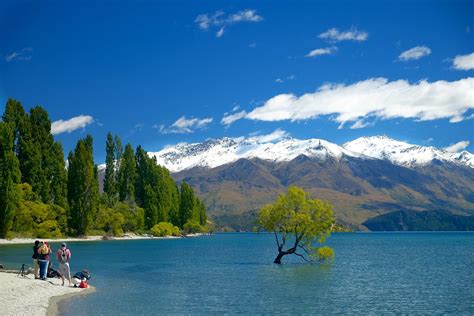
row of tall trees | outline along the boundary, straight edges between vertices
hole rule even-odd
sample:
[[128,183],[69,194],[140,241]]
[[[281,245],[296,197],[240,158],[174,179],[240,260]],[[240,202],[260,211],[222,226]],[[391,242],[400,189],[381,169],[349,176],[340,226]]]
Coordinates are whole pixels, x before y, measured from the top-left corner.
[[139,145],[135,151],[129,143],[123,148],[120,138],[109,133],[106,142],[106,163],[103,182],[103,194],[99,190],[99,168],[94,162],[93,151],[93,138],[89,135],[78,141],[74,150],[69,153],[67,167],[65,163],[63,149],[59,142],[55,142],[51,130],[51,123],[47,111],[39,106],[33,107],[28,114],[17,100],[9,99],[0,123],[0,238],[12,235],[21,235],[31,237],[57,237],[64,234],[73,235],[84,235],[90,233],[105,233],[120,234],[126,231],[148,231],[160,223],[169,223],[187,231],[203,230],[207,222],[205,206],[187,183],[183,182],[180,189],[170,175],[167,169],[159,165]]

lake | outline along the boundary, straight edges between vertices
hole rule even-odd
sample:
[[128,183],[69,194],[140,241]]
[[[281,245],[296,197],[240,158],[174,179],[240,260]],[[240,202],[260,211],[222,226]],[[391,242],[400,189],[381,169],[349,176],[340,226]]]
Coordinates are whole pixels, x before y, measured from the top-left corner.
[[[71,265],[72,273],[86,267],[92,272],[91,284],[97,287],[97,292],[83,298],[74,298],[59,305],[61,315],[74,315],[229,314],[381,314],[389,313],[409,314],[474,314],[474,233],[405,233],[334,233],[327,242],[337,253],[333,264],[308,264],[295,257],[284,257],[282,266],[272,264],[276,251],[273,234],[221,234],[184,239],[115,241],[68,243],[73,255]],[[2,245],[0,249],[0,262],[15,267],[23,262],[30,263],[31,245]]]

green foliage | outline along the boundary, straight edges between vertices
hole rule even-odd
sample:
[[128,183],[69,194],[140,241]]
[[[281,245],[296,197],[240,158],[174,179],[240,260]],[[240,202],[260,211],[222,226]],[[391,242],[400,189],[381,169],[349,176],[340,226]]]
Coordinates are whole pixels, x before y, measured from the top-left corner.
[[117,193],[117,187],[116,180],[115,145],[114,139],[111,133],[108,133],[106,143],[106,166],[104,179],[103,186],[104,193],[106,194],[108,200],[107,201],[110,206],[115,200],[115,197]]
[[[287,194],[281,194],[277,199],[275,203],[264,206],[259,213],[258,219],[260,224],[266,231],[274,231],[279,254],[274,263],[280,263],[281,257],[290,254],[295,254],[303,258],[307,255],[313,256],[315,254],[326,255],[330,254],[328,247],[323,248],[319,248],[312,243],[316,242],[322,244],[331,233],[331,229],[334,223],[334,217],[331,204],[317,199],[311,199],[309,194],[302,189],[292,185],[288,190]],[[283,249],[288,241],[292,245],[287,249]],[[319,249],[322,249],[322,253],[319,253]],[[297,252],[302,250],[302,254]]]
[[108,235],[121,236],[123,235],[123,226],[125,219],[122,213],[112,208],[103,206],[99,208],[94,221],[94,231],[100,230],[104,232]]
[[206,227],[199,224],[199,222],[194,220],[188,220],[183,226],[183,232],[187,234],[202,233],[206,233],[207,231]]
[[162,237],[169,236],[180,236],[180,231],[178,227],[168,222],[160,222],[152,227],[149,232],[154,236]]
[[16,186],[17,192],[19,198],[16,205],[15,215],[13,219],[12,232],[25,237],[30,237],[53,238],[62,236],[62,232],[66,231],[66,211],[57,205],[45,204],[38,200],[31,187],[29,184],[24,183]]
[[127,144],[123,155],[121,159],[119,173],[119,180],[118,184],[120,201],[135,201],[135,185],[137,177],[136,165],[134,152],[131,145]]
[[16,186],[20,179],[19,162],[13,150],[14,146],[14,133],[13,124],[0,122],[0,237],[4,239],[12,226],[16,203],[18,198]]
[[52,147],[51,156],[51,175],[50,179],[51,183],[51,197],[50,202],[59,206],[63,208],[67,208],[67,171],[65,167],[64,155],[62,146],[59,142],[55,142]]
[[178,216],[179,202],[179,193],[176,185],[166,168],[159,166],[154,158],[150,158],[143,149],[139,146],[136,151],[135,158],[137,165],[137,179],[135,187],[135,195],[137,204],[144,208],[145,216],[145,224],[148,229],[160,222],[170,222],[178,226],[179,224]]
[[92,137],[89,135],[84,139],[79,140],[74,151],[69,154],[68,183],[69,221],[69,227],[72,234],[82,235],[86,234],[92,219],[92,216],[96,211],[98,204],[98,190],[97,171],[94,166],[93,158]]
[[185,223],[186,224],[188,220],[193,219],[193,214],[195,210],[195,200],[194,193],[192,187],[188,185],[184,180],[181,184],[180,199],[179,215],[180,219],[180,223],[183,228]]
[[317,249],[317,257],[318,257],[320,261],[332,261],[334,258],[335,254],[333,249],[329,247],[325,246],[324,246]]
[[158,165],[155,158],[150,158],[140,146],[133,152],[132,146],[128,143],[124,151],[119,137],[108,134],[106,144],[106,166],[103,197],[99,197],[98,169],[93,160],[93,141],[90,135],[78,141],[75,148],[68,156],[68,169],[65,168],[64,154],[61,144],[55,141],[51,132],[51,123],[48,113],[40,106],[33,107],[29,113],[25,112],[20,102],[9,98],[0,125],[0,237],[13,236],[52,238],[64,235],[84,235],[92,231],[101,232],[118,236],[128,231],[140,232],[160,224],[166,223],[172,227],[181,227],[188,222],[188,231],[203,231],[207,221],[205,204],[197,198],[189,185],[183,184],[181,192],[166,168]]

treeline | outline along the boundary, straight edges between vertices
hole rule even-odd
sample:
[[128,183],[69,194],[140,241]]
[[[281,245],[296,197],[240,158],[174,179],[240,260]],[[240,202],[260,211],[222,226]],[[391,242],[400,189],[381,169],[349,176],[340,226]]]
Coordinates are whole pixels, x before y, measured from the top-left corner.
[[26,113],[20,102],[9,98],[0,125],[0,238],[19,236],[48,238],[66,235],[74,236],[99,234],[120,235],[128,231],[143,233],[150,232],[156,235],[179,234],[181,230],[187,233],[205,231],[207,222],[205,206],[186,182],[182,182],[180,189],[171,177],[167,169],[158,165],[139,145],[134,152],[130,143],[123,147],[119,137],[108,133],[106,144],[106,163],[102,195],[99,191],[99,170],[93,159],[93,138],[89,135],[78,141],[74,150],[69,153],[66,166],[63,149],[60,143],[55,141],[51,132],[51,123],[47,111],[40,106],[36,106]]

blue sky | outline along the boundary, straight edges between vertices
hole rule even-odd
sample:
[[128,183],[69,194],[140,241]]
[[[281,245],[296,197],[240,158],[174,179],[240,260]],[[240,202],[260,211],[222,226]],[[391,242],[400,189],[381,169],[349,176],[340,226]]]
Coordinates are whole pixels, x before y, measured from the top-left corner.
[[219,1],[19,1],[0,3],[0,104],[4,105],[8,97],[17,98],[27,109],[39,103],[48,110],[55,127],[56,138],[62,142],[67,153],[79,138],[90,132],[94,136],[96,161],[103,162],[107,131],[120,135],[124,143],[141,144],[147,151],[157,151],[167,145],[183,142],[196,142],[223,136],[235,137],[271,133],[278,129],[296,138],[320,138],[340,144],[358,137],[382,134],[421,145],[444,147],[458,143],[458,147],[474,152],[474,37],[474,1],[462,1]]

